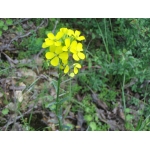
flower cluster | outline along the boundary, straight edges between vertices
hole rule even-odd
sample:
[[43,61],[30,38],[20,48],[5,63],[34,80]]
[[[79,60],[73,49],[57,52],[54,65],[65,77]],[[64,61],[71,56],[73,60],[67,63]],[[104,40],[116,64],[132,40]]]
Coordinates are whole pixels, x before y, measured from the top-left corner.
[[[83,51],[83,46],[81,42],[82,40],[86,40],[84,36],[80,36],[81,33],[78,30],[74,31],[70,29],[65,28],[61,28],[59,32],[55,35],[52,33],[48,33],[44,43],[42,44],[42,48],[49,48],[49,50],[45,55],[46,59],[49,61],[52,66],[59,66],[61,70],[62,69],[65,74],[69,73],[69,76],[74,77],[76,73],[77,74],[79,69],[81,68],[81,63],[80,65],[79,60],[81,60],[85,59],[85,55]],[[70,64],[71,62],[68,61],[71,56],[75,62],[76,63]]]

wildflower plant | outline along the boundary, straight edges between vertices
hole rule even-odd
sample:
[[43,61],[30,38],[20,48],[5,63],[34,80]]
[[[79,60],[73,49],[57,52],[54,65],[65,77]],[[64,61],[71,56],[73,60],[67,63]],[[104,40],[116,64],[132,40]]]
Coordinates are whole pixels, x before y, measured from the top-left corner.
[[59,104],[59,90],[60,86],[61,78],[63,74],[67,74],[72,78],[78,73],[81,68],[80,60],[84,60],[85,58],[85,56],[82,43],[81,42],[86,39],[85,38],[84,36],[80,35],[82,33],[78,30],[74,31],[71,29],[65,28],[61,28],[55,36],[53,33],[48,33],[44,43],[42,44],[42,48],[47,48],[48,50],[45,55],[45,56],[47,60],[48,64],[58,68],[59,75],[57,87],[56,107],[56,114],[58,118],[59,124],[59,129],[62,130],[62,127],[61,118],[59,114],[60,105]]

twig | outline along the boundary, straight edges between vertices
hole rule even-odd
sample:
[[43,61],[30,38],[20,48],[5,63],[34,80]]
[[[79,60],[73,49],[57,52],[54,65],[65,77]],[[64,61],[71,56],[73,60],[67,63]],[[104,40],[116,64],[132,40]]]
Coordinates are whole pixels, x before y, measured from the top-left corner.
[[56,20],[54,27],[52,31],[53,35],[55,31],[58,23],[60,21]]
[[31,19],[32,18],[26,18],[22,20],[14,23],[14,24],[8,26],[10,26],[14,25],[25,22]]
[[[31,33],[31,31],[25,34],[26,35],[21,35],[17,36],[10,41],[9,44],[6,44],[0,47],[0,51],[3,51],[5,49],[10,50],[8,51],[15,50],[15,49],[10,48],[11,43],[14,41],[20,39],[18,38],[23,38],[28,36],[34,32],[32,31]],[[35,27],[37,28],[33,31],[35,32],[40,28],[41,28],[45,21],[45,18],[38,27]]]
[[9,62],[12,67],[12,63],[17,64],[18,62],[19,61],[15,61],[8,56],[8,55],[3,52],[2,51],[3,56],[4,54],[5,56]]

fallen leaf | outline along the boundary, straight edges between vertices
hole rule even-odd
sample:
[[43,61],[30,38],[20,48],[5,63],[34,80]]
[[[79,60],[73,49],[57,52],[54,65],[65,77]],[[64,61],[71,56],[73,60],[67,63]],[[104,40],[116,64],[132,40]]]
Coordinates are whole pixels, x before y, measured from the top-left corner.
[[97,94],[93,93],[92,94],[93,102],[98,106],[96,107],[101,108],[105,110],[108,110],[108,107],[105,102],[104,102],[99,99],[98,100]]
[[106,117],[104,113],[104,110],[100,109],[96,109],[96,110],[98,117],[101,121],[106,123],[107,121]]
[[115,131],[119,130],[119,128],[116,121],[114,120],[107,120],[107,123],[110,127],[110,129]]
[[77,118],[77,126],[78,130],[82,130],[81,131],[83,130],[82,126],[84,122],[83,112],[82,111],[78,111]]

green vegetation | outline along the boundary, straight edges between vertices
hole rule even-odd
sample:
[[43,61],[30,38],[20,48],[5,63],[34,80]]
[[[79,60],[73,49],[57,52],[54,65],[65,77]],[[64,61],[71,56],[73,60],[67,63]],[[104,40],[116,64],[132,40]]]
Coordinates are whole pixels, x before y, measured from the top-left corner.
[[[136,19],[132,18],[128,19],[112,19],[107,18],[93,19],[88,18],[86,19],[75,18],[71,19],[57,19],[53,18],[47,19],[0,19],[0,104],[0,122],[0,130],[21,130],[34,131],[38,130],[47,131],[54,131],[59,130],[57,117],[55,113],[56,105],[56,101],[57,81],[58,77],[57,68],[53,68],[45,58],[46,50],[42,49],[42,43],[49,32],[57,33],[62,28],[67,28],[80,31],[84,35],[86,39],[83,43],[84,52],[86,56],[85,60],[80,63],[82,67],[76,77],[71,78],[66,75],[62,76],[59,99],[60,98],[63,127],[63,130],[72,131],[107,131],[111,130],[120,131],[124,130],[133,131],[139,131],[150,130],[150,54],[150,19]],[[11,116],[16,116],[11,120]],[[16,128],[16,122],[18,125]]]

